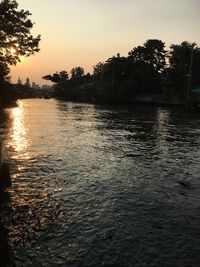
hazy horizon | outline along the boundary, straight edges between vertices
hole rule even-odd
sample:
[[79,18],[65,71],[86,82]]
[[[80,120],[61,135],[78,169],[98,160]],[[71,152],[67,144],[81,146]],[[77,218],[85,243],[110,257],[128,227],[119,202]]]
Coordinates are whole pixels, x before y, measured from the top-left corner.
[[32,81],[41,84],[48,83],[40,77],[62,70],[70,71],[74,66],[82,66],[86,72],[93,72],[93,66],[100,61],[102,62],[106,60],[110,57],[119,53],[125,57],[134,46],[141,45],[148,39],[159,39],[165,42],[167,48],[172,44],[178,44],[185,40],[200,44],[200,39],[198,26],[200,22],[199,12],[200,4],[199,0],[173,0],[175,1],[157,0],[152,1],[142,0],[139,3],[135,0],[127,0],[123,1],[115,0],[85,0],[63,1],[45,0],[38,2],[31,0],[18,0],[19,5],[19,9],[29,10],[32,14],[31,19],[35,24],[32,32],[34,35],[41,34],[42,38],[40,45],[41,51],[34,56],[24,59],[16,66],[11,67],[11,72],[12,82],[16,82],[19,76],[24,82],[27,76]]

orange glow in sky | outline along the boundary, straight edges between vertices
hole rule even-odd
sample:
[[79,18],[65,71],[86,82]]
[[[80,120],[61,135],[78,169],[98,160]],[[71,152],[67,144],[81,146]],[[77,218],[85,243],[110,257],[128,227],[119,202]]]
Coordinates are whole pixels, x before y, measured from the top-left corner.
[[27,76],[31,82],[34,81],[40,84],[48,83],[40,78],[47,74],[51,74],[57,71],[65,70],[69,72],[74,66],[80,66],[84,68],[86,72],[92,72],[95,64],[106,60],[110,57],[119,53],[125,57],[134,46],[141,45],[148,39],[159,39],[165,42],[167,47],[171,44],[178,44],[185,40],[195,42],[200,46],[200,37],[199,32],[200,18],[199,14],[200,6],[200,0],[113,0],[61,0],[57,1],[53,0],[18,0],[19,8],[29,10],[32,14],[31,19],[35,24],[32,32],[35,36],[41,33],[42,39],[40,45],[41,51],[37,54],[28,58],[23,58],[21,63],[16,66],[11,67],[12,82],[16,82],[19,76],[24,82]]

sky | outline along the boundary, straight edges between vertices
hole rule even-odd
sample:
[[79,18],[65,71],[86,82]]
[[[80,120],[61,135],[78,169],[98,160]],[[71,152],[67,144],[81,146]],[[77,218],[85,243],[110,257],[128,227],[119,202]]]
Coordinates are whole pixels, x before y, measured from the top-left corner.
[[138,45],[142,45],[147,39],[158,39],[164,41],[168,49],[171,44],[179,44],[185,40],[197,43],[200,47],[200,36],[199,32],[200,18],[199,12],[200,8],[200,0],[95,0],[17,0],[20,9],[28,10],[32,13],[31,20],[35,23],[32,32],[35,37],[41,33],[40,52],[35,55],[28,58],[23,58],[21,63],[11,67],[11,72],[12,82],[17,82],[19,76],[24,83],[26,76],[40,85],[48,82],[42,80],[42,76],[64,70],[69,72],[74,67],[79,66],[83,67],[86,73],[93,71],[93,66],[100,62],[104,62],[110,57],[119,53],[123,56],[127,56],[128,52],[134,47]]

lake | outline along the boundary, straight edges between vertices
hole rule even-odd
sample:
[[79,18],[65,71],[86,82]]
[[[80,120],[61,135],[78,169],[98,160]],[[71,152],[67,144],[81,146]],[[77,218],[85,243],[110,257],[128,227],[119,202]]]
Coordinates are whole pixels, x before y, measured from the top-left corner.
[[14,254],[17,267],[38,267],[42,266],[55,267],[95,267],[168,266],[179,267],[200,266],[200,126],[200,114],[187,114],[183,109],[173,108],[142,106],[129,107],[123,106],[105,106],[61,101],[53,99],[30,99],[19,101],[18,107],[0,111],[0,131],[4,144],[4,155],[10,165],[13,184],[9,191],[10,199],[8,203],[9,210],[4,217],[4,223],[9,231],[9,244]]

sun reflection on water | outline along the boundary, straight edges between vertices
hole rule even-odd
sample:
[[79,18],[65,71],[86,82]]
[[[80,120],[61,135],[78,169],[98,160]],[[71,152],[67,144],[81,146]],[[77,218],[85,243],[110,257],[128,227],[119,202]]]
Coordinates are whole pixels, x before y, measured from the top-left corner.
[[154,128],[155,128],[155,134],[157,141],[157,147],[162,155],[166,157],[168,154],[168,143],[166,140],[169,134],[170,115],[170,112],[167,110],[158,109],[157,112],[157,121]]
[[23,103],[19,101],[19,103],[18,107],[12,109],[11,113],[12,123],[11,133],[10,138],[9,145],[16,151],[18,155],[17,157],[19,158],[19,153],[20,155],[20,157],[27,158],[28,158],[28,154],[26,151],[27,145],[28,147],[27,131],[25,123],[25,112],[24,108]]

